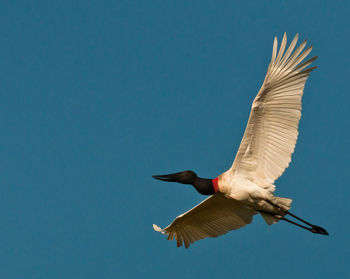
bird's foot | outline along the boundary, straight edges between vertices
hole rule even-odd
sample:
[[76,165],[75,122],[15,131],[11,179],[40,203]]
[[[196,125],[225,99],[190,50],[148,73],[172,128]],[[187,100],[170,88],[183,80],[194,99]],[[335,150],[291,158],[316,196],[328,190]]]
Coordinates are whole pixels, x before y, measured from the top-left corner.
[[321,234],[325,235],[329,235],[329,233],[323,228],[319,226],[313,225],[311,229],[309,230],[313,233]]

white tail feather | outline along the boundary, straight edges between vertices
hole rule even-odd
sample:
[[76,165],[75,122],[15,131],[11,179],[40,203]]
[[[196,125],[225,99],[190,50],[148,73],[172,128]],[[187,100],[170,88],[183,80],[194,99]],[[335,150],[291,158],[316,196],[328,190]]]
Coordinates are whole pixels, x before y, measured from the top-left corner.
[[[279,206],[283,209],[285,210],[289,210],[291,206],[292,200],[292,199],[281,197],[274,197],[272,201],[274,203]],[[269,214],[268,214],[261,212],[260,213],[261,215],[267,224],[270,225],[277,223],[279,220],[279,219]]]
[[283,209],[285,210],[289,210],[291,206],[292,200],[292,199],[281,197],[274,197],[273,202],[279,206]]

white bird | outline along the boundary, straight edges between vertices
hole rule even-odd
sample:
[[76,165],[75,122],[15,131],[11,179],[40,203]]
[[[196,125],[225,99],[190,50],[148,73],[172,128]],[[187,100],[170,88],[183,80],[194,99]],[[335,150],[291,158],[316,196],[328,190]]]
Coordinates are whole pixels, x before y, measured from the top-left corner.
[[[198,177],[193,171],[187,171],[166,175],[156,175],[152,177],[165,181],[192,185],[202,195],[212,195],[190,210],[178,216],[170,225],[163,229],[153,224],[154,229],[168,236],[169,241],[175,237],[178,247],[184,243],[186,248],[195,241],[208,237],[216,237],[251,223],[254,214],[260,213],[268,225],[283,220],[315,233],[328,235],[327,231],[321,227],[313,225],[289,212],[292,200],[288,198],[278,197],[273,194],[275,190],[274,181],[281,176],[290,163],[298,135],[298,126],[301,115],[301,101],[305,84],[309,75],[316,67],[308,67],[317,57],[312,58],[304,62],[304,60],[312,50],[311,46],[304,50],[307,41],[302,42],[293,53],[299,36],[297,34],[286,51],[287,38],[285,33],[277,55],[277,38],[274,39],[272,57],[262,86],[254,100],[246,129],[235,159],[230,169],[214,179],[206,179]],[[289,215],[308,225],[302,225],[283,217]]]

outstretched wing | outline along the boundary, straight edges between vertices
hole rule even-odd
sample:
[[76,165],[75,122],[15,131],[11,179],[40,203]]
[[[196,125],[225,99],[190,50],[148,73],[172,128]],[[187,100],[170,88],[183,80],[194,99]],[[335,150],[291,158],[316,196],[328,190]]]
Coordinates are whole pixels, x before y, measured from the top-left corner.
[[284,171],[288,166],[291,160],[291,156],[294,150],[298,134],[298,125],[301,115],[301,109],[303,90],[307,79],[310,73],[315,67],[306,68],[318,57],[314,57],[304,62],[303,61],[311,51],[313,47],[309,47],[303,52],[307,42],[305,41],[293,52],[298,39],[298,35],[295,36],[288,49],[284,52],[287,41],[285,33],[277,56],[277,38],[274,39],[272,58],[263,84],[252,105],[252,108],[246,129],[233,165],[228,172],[232,174],[237,173],[244,176],[253,181],[262,187],[267,187],[273,183]]
[[227,198],[222,194],[218,193],[208,198],[187,212],[178,216],[169,226],[164,229],[162,229],[155,225],[153,225],[154,229],[168,236],[168,240],[172,240],[175,236],[178,248],[183,242],[187,249],[190,244],[198,240],[208,237],[217,237],[226,233],[231,230],[237,229],[251,223],[253,215],[257,213],[256,211],[234,200]]

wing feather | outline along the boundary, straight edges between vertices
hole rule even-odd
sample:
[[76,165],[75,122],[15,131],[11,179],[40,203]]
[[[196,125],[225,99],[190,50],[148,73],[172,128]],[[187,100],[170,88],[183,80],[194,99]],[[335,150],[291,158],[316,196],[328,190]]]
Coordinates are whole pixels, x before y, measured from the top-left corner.
[[219,193],[208,198],[187,212],[178,216],[170,225],[163,229],[161,229],[157,226],[153,225],[155,230],[159,231],[168,236],[168,240],[172,240],[174,236],[179,247],[183,244],[187,248],[196,241],[208,237],[217,237],[226,233],[231,230],[237,229],[251,223],[253,215],[257,213],[256,211],[234,200],[225,197],[224,195]]
[[285,53],[284,52],[287,42],[287,36],[284,34],[280,48],[277,55],[277,38],[274,39],[273,49],[271,61],[263,84],[252,105],[252,109],[244,135],[232,167],[227,171],[233,174],[238,173],[245,176],[258,184],[264,188],[269,187],[284,171],[288,166],[291,160],[291,156],[294,150],[298,135],[298,126],[301,115],[302,96],[305,84],[310,72],[317,67],[306,68],[318,57],[313,57],[303,62],[312,50],[311,46],[305,49],[307,41],[302,42],[293,52],[298,40],[298,35],[295,36]]

